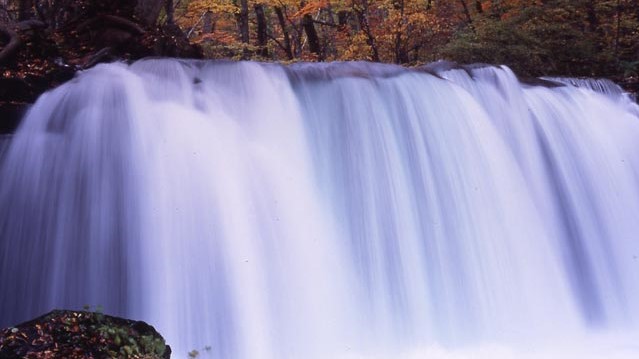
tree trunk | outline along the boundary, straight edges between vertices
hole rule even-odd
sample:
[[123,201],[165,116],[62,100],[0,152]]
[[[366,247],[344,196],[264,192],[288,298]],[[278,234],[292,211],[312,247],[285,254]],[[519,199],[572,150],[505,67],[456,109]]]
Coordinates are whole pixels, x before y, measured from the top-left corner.
[[203,21],[203,25],[202,32],[206,34],[211,33],[215,30],[215,26],[213,20],[213,12],[209,9],[204,15]]
[[174,24],[174,1],[172,0],[166,0],[165,7],[166,17],[167,15],[166,22],[167,24],[172,25]]
[[462,6],[463,11],[468,23],[471,24],[472,24],[472,18],[469,9],[465,0],[459,0]]
[[255,4],[254,7],[257,23],[257,38],[258,54],[263,57],[268,57],[269,55],[267,45],[268,38],[267,29],[267,21],[265,16],[263,4]]
[[614,55],[618,62],[619,46],[621,28],[621,24],[622,8],[621,2],[622,1],[618,0],[616,2],[616,25],[614,43]]
[[338,21],[338,25],[341,27],[343,27],[347,25],[348,24],[348,20],[350,17],[350,13],[349,11],[341,10],[337,12]]
[[367,37],[367,43],[371,49],[372,53],[372,60],[376,62],[380,62],[379,54],[376,43],[374,35],[373,35],[368,22],[367,11],[368,13],[368,3],[364,0],[361,6],[353,6],[355,9],[360,27]]
[[586,4],[587,19],[588,23],[588,27],[589,31],[594,33],[597,32],[599,26],[596,9],[595,4],[595,0],[589,0]]
[[32,12],[33,4],[33,0],[20,0],[19,2],[18,15],[18,21],[22,21],[30,19],[33,15],[33,10]]
[[49,10],[48,3],[41,1],[36,1],[35,6],[36,12],[40,20],[48,23],[50,22],[49,15]]
[[240,0],[240,11],[238,15],[239,28],[240,34],[240,38],[242,43],[247,44],[249,43],[249,19],[248,4],[248,0]]
[[0,34],[4,35],[8,38],[7,43],[0,51],[0,64],[4,63],[11,59],[17,52],[21,46],[21,42],[19,37],[16,32],[9,27],[2,24],[0,24]]
[[[638,23],[639,21],[639,0],[634,0],[633,3],[633,7],[635,11],[635,19]],[[636,58],[639,58],[639,40],[635,40],[636,45],[636,55],[635,53]]]
[[319,60],[323,60],[323,56],[321,50],[320,42],[314,24],[312,16],[309,14],[305,14],[302,19],[302,24],[306,35],[308,40],[310,52],[316,54]]
[[12,19],[7,9],[6,1],[0,3],[0,24],[9,24],[12,20]]
[[282,9],[281,7],[277,6],[274,9],[276,13],[280,27],[282,31],[284,39],[284,49],[289,60],[291,60],[294,58],[291,46],[291,42],[290,37]]
[[[335,20],[335,14],[332,7],[329,2],[325,10],[326,22],[331,26],[329,27],[333,29],[337,27]],[[325,54],[331,56],[335,58],[338,56],[337,48],[334,41],[326,41],[324,44]],[[327,39],[334,39],[333,32],[328,32],[325,26],[323,29],[322,38]]]
[[394,9],[400,12],[399,24],[398,22],[397,26],[397,30],[395,34],[395,42],[394,46],[395,58],[395,63],[400,64],[407,63],[409,60],[408,55],[406,51],[405,46],[403,46],[403,40],[402,36],[403,32],[405,18],[404,17],[404,0],[395,0],[393,3]]
[[165,0],[137,0],[137,4],[135,8],[135,14],[142,23],[147,26],[154,26],[157,21],[163,6],[165,5]]
[[240,0],[240,10],[236,16],[240,38],[243,45],[242,54],[242,59],[246,60],[250,58],[250,53],[247,47],[250,38],[249,31],[249,21],[248,4],[248,0]]
[[[504,1],[503,0],[501,1],[493,1],[492,0],[490,10],[491,8],[490,17],[497,20],[499,20],[507,11],[507,10],[504,5]],[[540,0],[541,6],[545,6],[547,1],[548,0]],[[533,1],[532,4],[534,7],[537,1]],[[520,6],[525,7],[525,3]]]

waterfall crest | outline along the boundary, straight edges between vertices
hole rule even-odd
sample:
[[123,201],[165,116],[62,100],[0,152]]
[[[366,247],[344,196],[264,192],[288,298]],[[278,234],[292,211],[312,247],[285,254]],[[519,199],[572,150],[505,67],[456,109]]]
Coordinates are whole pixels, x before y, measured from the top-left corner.
[[639,107],[612,84],[585,80],[547,79],[534,84],[520,81],[507,67],[434,66],[412,69],[369,63],[298,64],[287,67],[272,64],[162,60],[96,66],[41,97],[31,108],[1,158],[0,177],[0,325],[11,325],[55,308],[80,308],[85,304],[102,305],[107,313],[145,320],[157,327],[180,357],[187,350],[211,347],[201,354],[216,358],[439,357],[467,351],[489,357],[542,357],[547,347],[598,356],[584,346],[593,336],[607,338],[600,354],[612,347],[637,354],[636,343],[623,339],[639,330]]

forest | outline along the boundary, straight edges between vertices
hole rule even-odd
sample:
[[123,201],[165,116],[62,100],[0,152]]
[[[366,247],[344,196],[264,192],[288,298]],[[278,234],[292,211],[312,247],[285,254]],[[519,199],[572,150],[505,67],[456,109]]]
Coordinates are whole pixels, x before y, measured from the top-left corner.
[[51,73],[52,69],[83,69],[101,62],[157,56],[289,62],[300,61],[338,61],[361,60],[409,65],[416,65],[444,59],[461,63],[506,64],[521,76],[557,75],[570,76],[609,77],[635,91],[639,66],[639,0],[299,0],[111,0],[1,0],[0,5],[0,61],[5,77],[25,78],[30,74]]
[[175,16],[181,27],[187,30],[191,41],[201,44],[207,57],[291,61],[303,60],[308,61],[360,60],[403,64],[417,64],[444,59],[465,63],[481,62],[507,65],[524,75],[556,74],[582,76],[636,75],[639,63],[639,0],[494,0],[490,1],[470,0],[338,0],[301,1],[279,0],[260,1],[240,0],[194,0],[178,2]]

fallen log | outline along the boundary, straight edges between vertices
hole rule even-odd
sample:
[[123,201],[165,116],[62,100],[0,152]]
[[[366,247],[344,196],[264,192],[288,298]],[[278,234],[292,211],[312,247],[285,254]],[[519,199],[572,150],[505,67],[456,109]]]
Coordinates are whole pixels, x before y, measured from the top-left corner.
[[26,20],[18,23],[16,27],[18,31],[25,31],[33,29],[44,29],[48,27],[49,26],[45,23],[41,21],[37,20]]
[[140,25],[132,21],[118,16],[112,15],[101,15],[83,23],[78,26],[77,31],[83,31],[88,28],[89,28],[94,24],[101,21],[105,24],[114,26],[121,29],[137,35],[141,35],[146,32]]

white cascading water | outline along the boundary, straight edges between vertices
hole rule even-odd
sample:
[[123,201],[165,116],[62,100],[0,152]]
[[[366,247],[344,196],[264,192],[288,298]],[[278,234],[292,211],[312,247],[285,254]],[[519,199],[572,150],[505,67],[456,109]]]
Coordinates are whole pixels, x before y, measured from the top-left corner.
[[461,67],[439,64],[413,69],[366,63],[300,64],[288,67],[254,63],[177,61],[168,59],[96,66],[41,97],[32,107],[2,157],[0,172],[0,326],[12,325],[56,308],[80,309],[85,304],[103,306],[107,313],[148,321],[164,335],[178,359],[194,348],[205,358],[633,358],[639,355],[639,122],[639,107],[616,87],[562,79],[539,80],[526,84],[505,67]]

